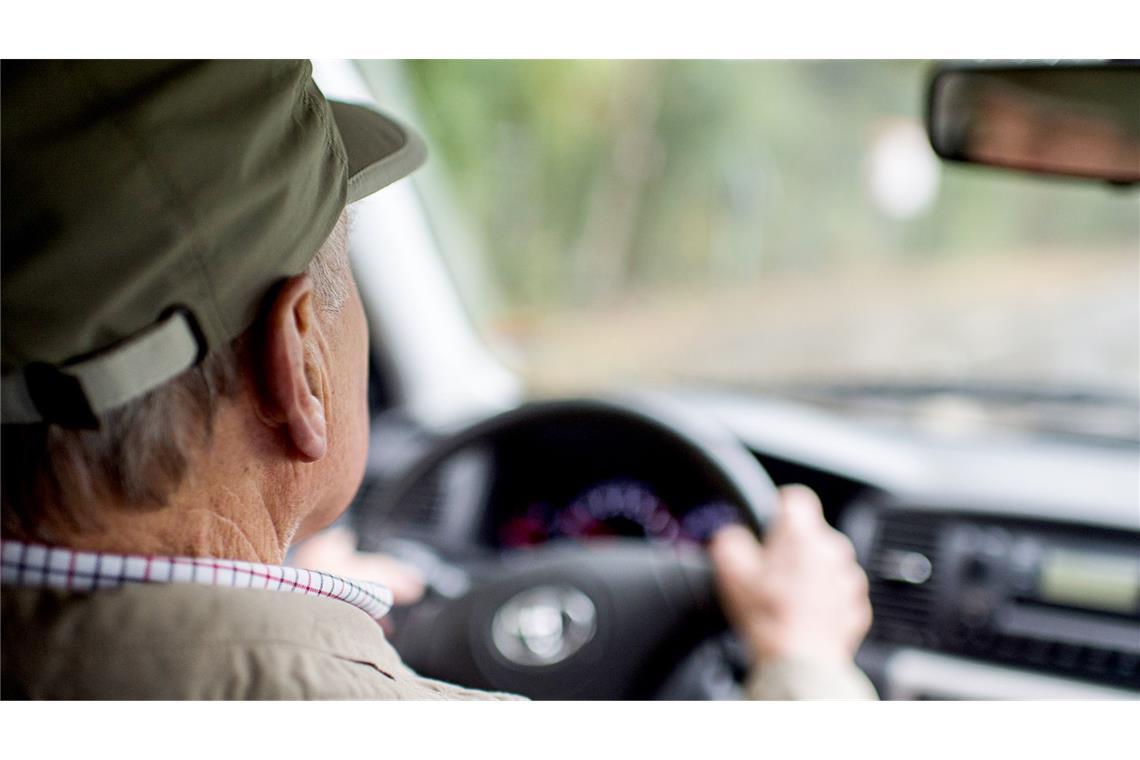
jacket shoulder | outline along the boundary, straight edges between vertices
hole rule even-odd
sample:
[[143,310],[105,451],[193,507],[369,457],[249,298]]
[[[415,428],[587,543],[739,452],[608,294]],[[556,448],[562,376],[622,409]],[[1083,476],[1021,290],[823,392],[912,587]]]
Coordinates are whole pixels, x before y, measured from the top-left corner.
[[3,606],[0,660],[5,696],[71,699],[211,699],[482,698],[482,694],[421,678],[404,665],[376,622],[359,610],[341,601],[279,592],[179,584],[138,586],[84,593],[5,587],[0,594]]

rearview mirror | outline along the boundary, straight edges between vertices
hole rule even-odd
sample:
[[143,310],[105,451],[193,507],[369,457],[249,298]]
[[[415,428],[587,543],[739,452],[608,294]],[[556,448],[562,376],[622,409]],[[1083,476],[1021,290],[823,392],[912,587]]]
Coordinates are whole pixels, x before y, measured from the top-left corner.
[[937,71],[930,84],[927,120],[928,135],[934,151],[944,159],[1009,168],[1043,174],[1092,178],[1123,184],[1140,183],[1140,66],[1132,63],[1108,63],[1092,64],[1065,62],[1053,64],[962,64],[946,66]]

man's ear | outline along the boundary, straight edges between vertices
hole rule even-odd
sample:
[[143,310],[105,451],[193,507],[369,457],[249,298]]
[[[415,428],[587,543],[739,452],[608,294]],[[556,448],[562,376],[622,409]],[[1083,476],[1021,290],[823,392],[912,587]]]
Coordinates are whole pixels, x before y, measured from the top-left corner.
[[327,432],[325,412],[321,390],[324,374],[314,363],[320,354],[312,349],[319,326],[315,316],[312,284],[308,275],[302,274],[290,278],[284,282],[269,303],[264,325],[264,349],[259,406],[260,416],[265,423],[280,429],[290,440],[303,461],[312,462],[323,457],[327,449]]

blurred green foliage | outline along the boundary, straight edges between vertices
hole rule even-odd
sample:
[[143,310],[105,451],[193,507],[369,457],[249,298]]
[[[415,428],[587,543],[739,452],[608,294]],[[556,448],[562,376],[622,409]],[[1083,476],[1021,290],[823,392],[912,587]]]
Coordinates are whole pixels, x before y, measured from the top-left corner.
[[443,164],[461,202],[474,216],[478,233],[509,310],[537,311],[586,305],[645,289],[710,287],[722,282],[761,278],[770,271],[858,266],[873,260],[918,261],[932,257],[983,256],[1047,248],[1071,250],[1135,247],[1139,236],[1136,193],[1109,190],[1094,183],[1034,178],[976,167],[943,166],[935,204],[904,221],[881,213],[867,193],[867,154],[877,134],[900,119],[920,124],[930,63],[918,61],[435,61],[408,62],[406,71],[434,153]]

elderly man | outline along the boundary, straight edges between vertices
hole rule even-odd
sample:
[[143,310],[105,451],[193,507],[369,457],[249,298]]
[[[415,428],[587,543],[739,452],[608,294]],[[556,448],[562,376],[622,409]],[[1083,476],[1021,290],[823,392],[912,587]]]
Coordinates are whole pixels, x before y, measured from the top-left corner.
[[[383,586],[280,565],[290,544],[328,525],[347,507],[362,478],[368,441],[367,386],[368,330],[347,259],[346,206],[415,170],[426,155],[418,138],[397,123],[367,108],[325,101],[304,63],[10,62],[3,66],[3,411],[2,685],[4,697],[59,698],[483,698],[489,695],[422,678],[404,666],[376,623],[392,602]],[[743,529],[725,529],[711,545],[724,606],[758,662],[749,687],[753,697],[873,697],[851,658],[869,623],[866,583],[845,540],[826,526],[814,494],[792,488],[763,548]]]

